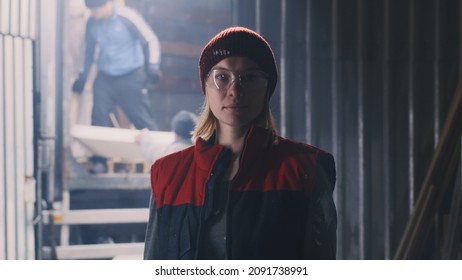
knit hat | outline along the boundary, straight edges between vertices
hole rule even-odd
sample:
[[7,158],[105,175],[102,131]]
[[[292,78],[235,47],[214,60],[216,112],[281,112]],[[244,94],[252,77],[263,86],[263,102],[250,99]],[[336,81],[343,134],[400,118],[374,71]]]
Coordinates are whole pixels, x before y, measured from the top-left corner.
[[200,79],[203,92],[205,93],[205,79],[212,67],[225,58],[236,56],[243,56],[249,58],[257,64],[261,69],[269,75],[268,87],[270,91],[270,97],[273,93],[276,86],[278,73],[274,54],[268,42],[260,35],[254,31],[244,27],[230,27],[220,32],[209,41],[202,51],[199,62]]
[[171,123],[172,130],[177,134],[183,138],[187,138],[191,137],[191,132],[194,130],[196,122],[197,116],[193,113],[188,111],[182,110],[175,115],[172,120]]
[[96,8],[104,5],[109,1],[107,0],[85,0],[85,4],[87,7],[91,9],[92,8]]

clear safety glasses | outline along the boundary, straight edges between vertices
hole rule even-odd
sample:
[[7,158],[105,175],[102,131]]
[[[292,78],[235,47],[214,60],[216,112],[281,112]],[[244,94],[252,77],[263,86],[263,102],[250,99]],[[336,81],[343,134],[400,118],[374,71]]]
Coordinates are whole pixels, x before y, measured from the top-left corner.
[[221,92],[226,92],[235,81],[241,90],[248,91],[259,90],[265,88],[268,84],[268,74],[260,70],[251,70],[243,72],[237,73],[224,69],[213,69],[210,73],[207,80],[207,84],[213,87],[217,90]]

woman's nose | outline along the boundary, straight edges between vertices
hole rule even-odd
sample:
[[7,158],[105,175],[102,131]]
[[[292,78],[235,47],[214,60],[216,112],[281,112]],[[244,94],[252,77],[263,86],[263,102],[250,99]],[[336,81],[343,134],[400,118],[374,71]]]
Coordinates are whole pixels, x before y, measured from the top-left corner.
[[242,96],[243,94],[242,86],[241,85],[239,80],[238,79],[234,79],[229,86],[228,91],[227,90],[228,95],[238,96]]

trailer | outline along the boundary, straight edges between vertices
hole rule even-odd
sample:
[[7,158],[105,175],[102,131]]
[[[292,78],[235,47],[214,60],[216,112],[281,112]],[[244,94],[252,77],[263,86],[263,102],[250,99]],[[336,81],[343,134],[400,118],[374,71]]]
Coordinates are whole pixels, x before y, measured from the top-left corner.
[[[81,62],[85,24],[89,14],[82,0],[63,1],[55,0],[34,0],[12,1],[0,1],[0,88],[4,93],[0,99],[0,152],[0,200],[4,206],[0,208],[0,259],[141,259],[150,197],[149,167],[152,163],[143,158],[133,138],[137,132],[120,109],[113,112],[114,128],[90,127],[91,97],[91,85],[96,69],[93,69],[83,94],[76,96],[71,91],[71,85],[78,73]],[[198,111],[201,105],[202,95],[197,77],[197,61],[202,45],[218,30],[230,23],[229,1],[198,1],[193,4],[185,1],[174,1],[167,4],[163,1],[116,1],[120,4],[131,6],[142,13],[159,37],[162,48],[162,70],[165,78],[154,88],[147,89],[160,130],[152,133],[160,149],[174,138],[170,128],[170,119],[180,110]],[[89,158],[92,154],[108,156],[108,172],[95,175],[88,172]],[[226,15],[210,20],[202,16],[211,11]],[[158,18],[153,20],[145,11],[150,11]]]

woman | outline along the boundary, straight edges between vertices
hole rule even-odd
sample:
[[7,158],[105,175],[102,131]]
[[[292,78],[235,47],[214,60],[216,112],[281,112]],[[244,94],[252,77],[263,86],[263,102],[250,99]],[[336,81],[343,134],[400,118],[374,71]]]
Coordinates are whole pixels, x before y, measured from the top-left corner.
[[275,89],[277,81],[277,68],[272,50],[266,40],[254,31],[241,27],[231,27],[217,34],[204,48],[199,63],[201,84],[205,98],[202,112],[193,134],[196,141],[194,146],[157,160],[151,168],[151,181],[153,194],[145,244],[145,259],[336,259],[336,212],[331,193],[335,183],[335,165],[332,155],[314,147],[277,136],[275,125],[269,107],[269,100]]

